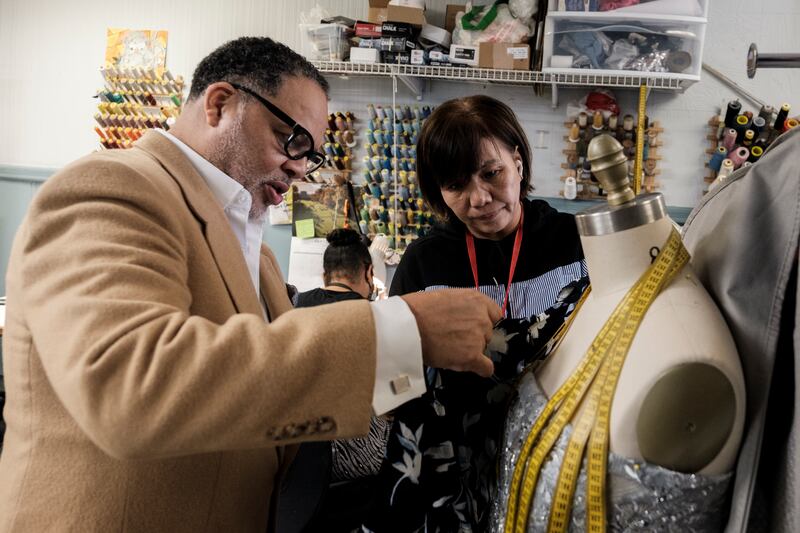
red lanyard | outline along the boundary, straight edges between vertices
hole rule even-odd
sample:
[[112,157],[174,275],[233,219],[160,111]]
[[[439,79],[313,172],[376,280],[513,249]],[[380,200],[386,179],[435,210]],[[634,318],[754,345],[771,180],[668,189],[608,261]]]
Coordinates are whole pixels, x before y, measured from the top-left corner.
[[[524,206],[520,205],[521,212],[519,224],[517,228],[509,271],[509,277],[506,286],[505,297],[501,311],[504,318],[506,315],[506,311],[509,299],[510,289],[521,246],[523,230]],[[479,288],[477,262],[473,235],[468,230],[465,237],[467,249],[469,257],[476,290]]]

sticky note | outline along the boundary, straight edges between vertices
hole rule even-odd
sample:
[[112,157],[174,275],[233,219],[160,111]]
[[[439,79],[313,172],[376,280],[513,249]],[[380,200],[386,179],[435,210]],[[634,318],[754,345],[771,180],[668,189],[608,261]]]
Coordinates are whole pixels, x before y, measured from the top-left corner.
[[315,236],[314,219],[305,219],[303,220],[299,220],[295,222],[296,230],[296,236],[300,238],[312,238]]

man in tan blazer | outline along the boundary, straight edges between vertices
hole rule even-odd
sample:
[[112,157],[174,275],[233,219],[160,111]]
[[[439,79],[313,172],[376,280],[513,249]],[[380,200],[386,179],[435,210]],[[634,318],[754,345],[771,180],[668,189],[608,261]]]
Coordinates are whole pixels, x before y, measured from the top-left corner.
[[198,65],[184,112],[169,133],[148,132],[131,150],[99,151],[66,167],[42,186],[16,236],[7,273],[7,314],[3,351],[7,393],[5,445],[0,458],[0,531],[265,531],[271,528],[276,486],[295,442],[344,438],[366,433],[371,414],[384,412],[424,392],[422,364],[491,375],[493,365],[481,354],[500,310],[488,299],[469,289],[415,294],[374,304],[358,301],[292,311],[282,276],[269,249],[260,244],[265,207],[278,202],[291,180],[302,178],[322,141],[327,119],[327,83],[309,63],[286,47],[265,38],[242,38],[220,47]]

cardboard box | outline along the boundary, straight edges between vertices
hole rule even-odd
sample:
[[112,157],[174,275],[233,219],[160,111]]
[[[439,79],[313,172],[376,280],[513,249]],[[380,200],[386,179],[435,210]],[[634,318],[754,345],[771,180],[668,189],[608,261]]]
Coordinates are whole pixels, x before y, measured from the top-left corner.
[[420,27],[426,24],[424,10],[419,8],[394,5],[389,4],[388,7],[388,20],[394,22],[403,22],[411,24],[415,26]]
[[512,70],[530,70],[530,63],[531,59],[530,48],[528,44],[494,43],[480,43],[479,58],[479,68],[486,68]]
[[446,5],[445,24],[445,29],[452,33],[455,27],[455,22],[457,13],[466,11],[466,5]]
[[389,0],[369,0],[368,16],[367,20],[372,23],[376,24],[380,24],[388,19],[388,4]]

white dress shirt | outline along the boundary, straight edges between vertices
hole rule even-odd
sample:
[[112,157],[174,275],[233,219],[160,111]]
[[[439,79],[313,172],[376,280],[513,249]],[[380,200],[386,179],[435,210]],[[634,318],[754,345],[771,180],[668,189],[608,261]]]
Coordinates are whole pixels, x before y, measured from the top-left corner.
[[[426,390],[422,365],[421,342],[415,318],[406,303],[399,297],[392,297],[387,300],[371,304],[376,330],[377,347],[376,374],[372,405],[376,415],[383,414],[414,398],[421,396]],[[250,220],[249,213],[253,197],[239,183],[206,160],[186,144],[164,130],[155,129],[172,141],[186,156],[207,184],[222,208],[240,245],[256,294],[260,294],[259,268],[260,248],[262,241],[265,216]]]

